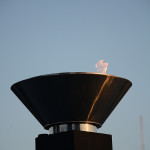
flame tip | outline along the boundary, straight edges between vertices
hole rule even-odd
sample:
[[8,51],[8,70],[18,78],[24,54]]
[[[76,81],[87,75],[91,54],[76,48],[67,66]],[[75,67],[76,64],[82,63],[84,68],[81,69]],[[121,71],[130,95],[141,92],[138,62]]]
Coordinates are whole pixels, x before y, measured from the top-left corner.
[[99,60],[95,65],[96,69],[97,67],[97,71],[98,73],[102,73],[106,74],[107,69],[108,65],[108,63],[103,63],[104,60]]

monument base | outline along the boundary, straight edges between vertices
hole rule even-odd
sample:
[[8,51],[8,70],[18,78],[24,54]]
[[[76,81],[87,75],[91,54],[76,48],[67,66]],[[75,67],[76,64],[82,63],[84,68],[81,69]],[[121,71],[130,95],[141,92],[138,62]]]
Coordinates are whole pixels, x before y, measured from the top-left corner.
[[79,131],[67,131],[69,132],[64,132],[56,134],[52,134],[48,135],[49,134],[41,134],[35,139],[36,141],[36,150],[112,150],[112,136],[107,134],[95,133],[91,132]]

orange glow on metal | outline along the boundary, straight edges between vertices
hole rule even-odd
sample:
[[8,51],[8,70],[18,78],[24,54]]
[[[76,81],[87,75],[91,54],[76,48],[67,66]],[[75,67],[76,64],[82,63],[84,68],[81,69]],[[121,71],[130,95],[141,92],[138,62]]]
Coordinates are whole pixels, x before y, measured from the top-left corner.
[[111,76],[107,76],[105,80],[98,93],[94,100],[89,113],[87,119],[87,123],[91,115],[96,104],[99,99],[100,96],[104,88],[107,87],[108,88],[111,84],[112,83],[114,78]]

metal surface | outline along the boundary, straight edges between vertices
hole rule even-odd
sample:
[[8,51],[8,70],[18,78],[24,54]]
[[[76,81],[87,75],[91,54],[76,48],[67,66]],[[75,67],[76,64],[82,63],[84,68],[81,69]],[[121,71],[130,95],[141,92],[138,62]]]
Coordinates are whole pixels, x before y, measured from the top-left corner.
[[85,123],[94,125],[99,128],[105,121],[122,98],[131,86],[133,84],[129,80],[122,78],[110,75],[97,73],[89,73],[80,72],[76,73],[67,73],[53,74],[35,77],[21,81],[12,85],[11,89],[18,97],[43,126],[46,130],[53,126],[57,124],[80,123]]
[[94,133],[90,132],[76,131],[67,131],[69,132],[64,132],[57,134],[48,134],[50,135],[43,134],[38,135],[38,136],[35,141],[36,141],[36,150],[112,150],[112,136],[107,134]]
[[73,130],[77,131],[81,131],[94,132],[96,133],[97,131],[97,127],[93,126],[95,125],[87,124],[79,124],[71,123],[73,124],[69,123],[71,124],[65,124],[55,125],[49,128],[49,133],[52,134],[64,132],[71,131],[75,131]]

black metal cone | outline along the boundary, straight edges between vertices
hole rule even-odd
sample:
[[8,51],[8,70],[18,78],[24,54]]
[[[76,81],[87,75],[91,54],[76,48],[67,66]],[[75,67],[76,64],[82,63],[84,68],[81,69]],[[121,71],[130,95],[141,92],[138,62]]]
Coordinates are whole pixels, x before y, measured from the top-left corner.
[[113,110],[128,90],[132,84],[129,80],[111,75],[95,73],[83,73],[80,72],[76,73],[67,73],[53,74],[41,76],[34,77],[26,80],[21,81],[12,85],[11,89],[42,125],[46,129],[55,124],[66,123],[72,122],[75,123],[88,123],[96,125],[98,128],[102,125]]

